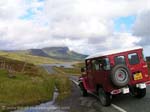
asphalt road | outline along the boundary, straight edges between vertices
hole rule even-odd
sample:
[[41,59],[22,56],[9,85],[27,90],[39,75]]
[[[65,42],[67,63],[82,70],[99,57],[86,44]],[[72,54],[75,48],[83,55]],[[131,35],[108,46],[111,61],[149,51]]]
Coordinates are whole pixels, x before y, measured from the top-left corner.
[[120,96],[119,96],[113,99],[113,103],[122,108],[128,112],[150,112],[150,87],[147,87],[147,93],[145,97],[141,99],[139,99],[135,98],[128,95],[122,96],[124,95]]
[[55,74],[56,73],[53,69],[53,67],[60,67],[69,68],[73,68],[72,64],[74,63],[62,63],[60,64],[45,64],[41,65],[48,73]]
[[[72,93],[70,97],[59,103],[59,105],[71,108],[67,111],[70,112],[150,112],[150,86],[147,87],[147,93],[145,97],[141,99],[138,99],[133,97],[128,94],[126,95],[122,95],[114,96],[112,100],[112,105],[108,107],[105,107],[101,105],[98,99],[94,96],[90,94],[89,95],[88,97],[82,97],[80,94],[80,90],[77,85],[77,80],[79,79],[75,76],[70,76],[70,81],[71,79],[73,83],[72,86]],[[44,67],[49,73],[53,72],[52,66],[46,66],[48,67]]]
[[[90,95],[90,97],[89,97],[83,97],[79,96],[79,99],[82,99],[81,105],[83,105],[87,106],[92,102],[91,106],[93,107],[94,111],[95,112],[99,112],[100,109],[101,111],[102,112],[150,112],[150,86],[148,86],[147,89],[147,93],[145,97],[141,99],[138,99],[129,95],[130,94],[124,95],[113,96],[112,103],[112,105],[108,107],[104,107],[100,104],[98,99],[97,98],[93,96],[93,97],[91,97],[93,95]],[[77,81],[77,78],[75,76],[70,78],[72,79],[70,80],[73,80],[73,82]],[[78,87],[76,85],[76,91],[79,91]],[[75,82],[74,84],[76,84]]]

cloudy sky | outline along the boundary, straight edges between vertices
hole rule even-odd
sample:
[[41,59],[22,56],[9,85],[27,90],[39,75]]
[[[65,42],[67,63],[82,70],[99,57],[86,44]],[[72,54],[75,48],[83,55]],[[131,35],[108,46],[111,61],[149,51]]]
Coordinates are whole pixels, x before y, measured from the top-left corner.
[[140,46],[144,47],[145,55],[150,55],[150,18],[150,0],[0,0],[0,49],[20,49],[39,48],[53,46],[68,46],[70,50],[73,50],[81,53],[88,54],[111,49],[131,47],[136,46]]

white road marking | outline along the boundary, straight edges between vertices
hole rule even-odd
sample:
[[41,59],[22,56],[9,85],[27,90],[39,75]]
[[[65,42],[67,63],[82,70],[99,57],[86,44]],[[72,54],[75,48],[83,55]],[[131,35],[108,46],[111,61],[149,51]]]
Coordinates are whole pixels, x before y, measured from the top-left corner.
[[72,83],[73,81],[78,87],[79,83],[76,81],[71,79]]
[[111,106],[121,112],[127,112],[127,111],[118,106],[114,104],[111,104]]

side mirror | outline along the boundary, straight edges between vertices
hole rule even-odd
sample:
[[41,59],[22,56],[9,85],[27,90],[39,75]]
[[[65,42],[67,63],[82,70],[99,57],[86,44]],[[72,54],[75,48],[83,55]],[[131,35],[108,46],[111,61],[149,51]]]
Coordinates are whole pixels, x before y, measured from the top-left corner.
[[85,72],[85,67],[82,67],[81,70],[81,72]]

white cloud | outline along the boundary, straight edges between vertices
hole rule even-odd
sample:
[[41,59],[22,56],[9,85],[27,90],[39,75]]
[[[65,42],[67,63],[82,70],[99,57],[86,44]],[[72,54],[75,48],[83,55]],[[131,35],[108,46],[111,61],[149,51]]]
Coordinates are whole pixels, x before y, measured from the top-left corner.
[[91,19],[89,20],[76,21],[70,20],[63,20],[56,23],[53,23],[52,25],[51,34],[55,36],[62,37],[66,37],[72,39],[87,38],[101,36],[105,36],[110,34],[111,32],[110,28],[111,29],[112,28],[111,24],[108,24],[108,22],[104,20],[101,20]]
[[27,7],[25,5],[23,1],[19,0],[1,0],[0,3],[0,21],[5,21],[3,20],[7,21],[5,20],[11,21],[9,20],[17,19],[20,15],[24,14]]
[[[69,46],[73,50],[83,53],[87,53],[88,54],[103,50],[116,48],[121,47],[127,47],[136,45],[137,43],[141,41],[139,37],[134,36],[130,33],[121,32],[115,33],[113,19],[124,16],[129,16],[141,14],[146,11],[150,9],[150,4],[149,0],[88,0],[45,0],[44,2],[40,2],[37,0],[0,0],[0,37],[1,35],[0,42],[0,49],[15,49],[36,48],[48,46]],[[34,16],[28,19],[29,16]],[[33,14],[28,11],[31,10]],[[24,17],[23,20],[19,18]]]
[[113,37],[109,39],[108,39],[106,43],[108,43],[105,45],[109,47],[107,48],[111,48],[112,46],[112,50],[114,48],[118,49],[116,48],[123,48],[132,47],[136,46],[136,45],[141,39],[136,37],[136,36],[131,35],[133,34],[127,33],[114,33]]
[[[149,9],[150,7],[148,6],[149,2],[148,0],[143,1],[139,0],[132,0],[134,1],[126,0],[74,0],[70,1],[68,0],[64,0],[60,2],[59,0],[51,1],[52,0],[47,0],[46,5],[45,12],[45,16],[47,16],[49,21],[49,25],[52,26],[52,34],[56,35],[56,37],[65,38],[69,38],[71,42],[68,42],[71,48],[81,52],[92,53],[90,52],[95,52],[106,49],[111,49],[121,47],[131,47],[136,45],[140,40],[138,37],[134,36],[133,37],[131,33],[115,33],[114,28],[113,30],[114,26],[113,19],[118,17],[136,15],[145,11]],[[51,4],[50,6],[48,5]]]
[[141,38],[141,42],[140,40],[139,44],[144,45],[150,45],[149,40],[150,42],[150,37],[149,39],[150,35],[150,30],[149,32],[150,26],[149,22],[150,18],[150,10],[148,11],[147,11],[138,15],[135,23],[133,27],[133,33],[136,37],[137,36]]
[[129,33],[115,33],[113,34],[108,37],[95,38],[83,39],[85,40],[81,39],[72,41],[73,40],[67,39],[66,38],[65,42],[71,49],[72,51],[72,49],[82,53],[89,54],[97,52],[101,52],[105,50],[115,49],[120,48],[125,48],[132,47],[136,46],[136,45],[140,40],[140,38],[138,38],[135,36],[133,36]]
[[137,17],[137,18],[133,27],[133,35],[137,37],[141,38],[141,42],[140,40],[137,44],[143,46],[144,48],[144,53],[146,56],[150,56],[149,50],[150,48],[150,37],[149,39],[150,35],[150,30],[149,32],[150,26],[150,22],[149,24],[150,16],[150,10],[146,11],[142,13],[140,13]]
[[47,46],[56,46],[56,45],[60,46],[60,45],[62,46],[64,42],[63,43],[63,39],[56,39],[51,37],[51,35],[49,27],[45,27],[37,24],[35,24],[31,21],[19,20],[15,20],[17,21],[13,21],[13,22],[8,28],[8,23],[1,23],[0,21],[0,34],[2,37],[1,39],[0,37],[0,41],[5,41],[5,43],[1,46],[1,49],[18,49],[35,48]]
[[77,1],[76,6],[75,4],[76,9],[75,9],[77,14],[79,13],[81,15],[88,16],[86,17],[94,16],[98,17],[98,16],[106,18],[110,18],[114,17],[127,16],[138,13],[139,12],[149,9],[148,5],[149,1],[147,0],[142,1],[140,0],[74,0]]

